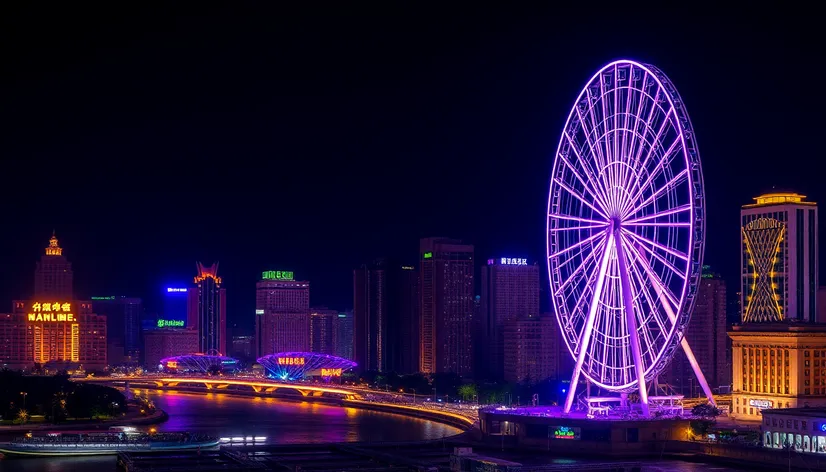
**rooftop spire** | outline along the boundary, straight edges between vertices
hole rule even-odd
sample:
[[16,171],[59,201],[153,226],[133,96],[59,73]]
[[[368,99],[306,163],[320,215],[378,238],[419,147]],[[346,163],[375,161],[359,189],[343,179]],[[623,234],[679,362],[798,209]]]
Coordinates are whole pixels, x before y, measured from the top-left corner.
[[49,246],[45,249],[46,255],[53,256],[62,256],[62,248],[58,244],[58,240],[56,237],[54,229],[53,234],[49,241]]

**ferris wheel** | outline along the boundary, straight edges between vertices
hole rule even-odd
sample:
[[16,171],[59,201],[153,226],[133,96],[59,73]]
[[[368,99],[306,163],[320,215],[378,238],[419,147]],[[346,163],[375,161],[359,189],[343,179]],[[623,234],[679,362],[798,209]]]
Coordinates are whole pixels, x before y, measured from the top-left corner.
[[564,126],[553,165],[549,194],[547,226],[547,255],[552,302],[565,344],[576,363],[564,410],[570,412],[580,375],[609,392],[626,393],[638,390],[643,414],[648,415],[648,384],[668,365],[677,347],[681,344],[709,400],[712,394],[683,335],[690,316],[701,273],[704,242],[704,194],[700,160],[692,127],[683,102],[669,79],[656,67],[624,59],[604,65],[581,90]]

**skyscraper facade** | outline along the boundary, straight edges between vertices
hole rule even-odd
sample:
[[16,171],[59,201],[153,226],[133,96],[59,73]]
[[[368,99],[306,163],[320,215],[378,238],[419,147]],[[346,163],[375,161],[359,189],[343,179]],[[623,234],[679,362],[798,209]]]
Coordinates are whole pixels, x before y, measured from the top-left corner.
[[815,203],[805,201],[805,196],[794,193],[772,193],[755,197],[756,203],[744,205],[741,211],[741,247],[742,291],[743,322],[774,322],[790,319],[813,323],[816,319],[816,291],[818,287],[818,222],[817,207]]
[[418,284],[415,268],[384,259],[380,259],[369,265],[364,265],[354,271],[354,359],[364,370],[391,371],[408,373],[417,371],[418,362],[413,363],[413,356],[417,354],[418,314],[417,306]]
[[483,376],[497,380],[505,379],[504,345],[503,330],[505,325],[520,317],[531,315],[538,318],[540,311],[540,284],[539,265],[529,264],[526,258],[502,257],[488,260],[486,265],[482,267],[481,278],[482,283],[481,310],[482,319],[478,321],[482,328],[480,334],[483,338],[475,340],[477,344],[484,346],[487,357],[482,360],[477,359],[477,372]]
[[188,296],[189,314],[187,323],[189,327],[198,331],[199,343],[199,352],[206,353],[217,352],[224,355],[227,351],[226,312],[226,289],[221,287],[222,281],[218,274],[218,263],[207,266],[196,262],[197,275],[194,279],[195,288],[188,290]]
[[261,280],[256,285],[255,337],[256,343],[256,356],[261,357],[273,353],[294,351],[305,352],[310,350],[310,284],[306,281],[295,281],[293,271],[272,271],[263,271]]
[[353,311],[339,312],[334,320],[333,328],[334,348],[334,355],[350,360],[354,360],[354,334]]
[[143,314],[143,307],[141,298],[121,296],[95,296],[91,298],[93,312],[106,318],[108,345],[108,360],[110,364],[133,363],[140,362],[142,353],[141,319]]
[[[731,370],[728,335],[726,287],[724,280],[717,274],[713,273],[709,266],[704,266],[691,318],[685,336],[707,381],[712,388],[723,387],[724,392],[731,383]],[[678,348],[669,368],[664,371],[660,378],[681,394],[692,397],[701,394],[700,386],[691,366],[681,349]]]
[[473,370],[473,345],[472,341],[474,286],[474,247],[454,239],[433,237],[422,239],[420,243],[420,361],[420,370],[425,373],[453,372],[465,376],[471,375]]
[[310,308],[310,350],[313,352],[334,355],[334,320],[338,315],[338,311],[329,309],[325,307]]
[[501,331],[504,342],[503,346],[504,380],[515,383],[534,384],[550,378],[558,378],[558,351],[553,340],[559,337],[557,322],[553,316],[533,314],[535,315],[517,315],[501,325]]
[[66,300],[73,298],[73,273],[71,264],[62,253],[63,249],[59,246],[58,241],[54,233],[49,241],[49,246],[45,249],[45,253],[37,264],[35,272],[35,289],[34,294],[35,298],[50,297]]

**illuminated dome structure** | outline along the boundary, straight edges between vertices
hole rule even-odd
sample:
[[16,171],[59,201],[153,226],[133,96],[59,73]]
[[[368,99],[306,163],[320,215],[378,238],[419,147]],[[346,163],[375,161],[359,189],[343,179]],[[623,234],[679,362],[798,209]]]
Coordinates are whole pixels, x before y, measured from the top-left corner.
[[163,370],[167,372],[184,373],[215,373],[215,371],[224,372],[235,372],[239,367],[239,360],[224,356],[217,353],[213,354],[194,353],[190,354],[164,358],[160,360],[160,365]]
[[353,368],[358,364],[350,360],[325,354],[306,352],[282,352],[261,357],[256,361],[268,371],[268,376],[281,380],[298,380],[309,377],[319,377],[327,379],[334,377],[341,377],[342,373]]

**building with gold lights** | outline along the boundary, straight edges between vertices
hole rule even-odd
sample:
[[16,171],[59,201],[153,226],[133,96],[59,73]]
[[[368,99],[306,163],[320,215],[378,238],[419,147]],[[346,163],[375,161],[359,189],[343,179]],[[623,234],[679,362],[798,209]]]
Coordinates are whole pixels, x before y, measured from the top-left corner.
[[106,318],[93,313],[91,301],[73,299],[73,275],[71,264],[62,253],[63,249],[59,246],[57,238],[53,235],[35,271],[35,291],[33,299],[13,301],[12,313],[0,314],[0,365],[15,369],[31,369],[37,364],[58,369],[73,370],[79,368],[91,370],[104,368],[107,364]]
[[188,306],[187,327],[198,332],[198,352],[206,354],[225,354],[227,350],[226,315],[226,289],[222,287],[222,279],[218,275],[218,263],[207,266],[196,262],[197,274],[194,279],[195,287],[188,290]]
[[826,325],[788,322],[784,323],[748,323],[734,326],[728,334],[732,341],[732,372],[733,376],[731,416],[739,419],[761,420],[761,410],[768,409],[826,406]]
[[741,261],[742,279],[741,289],[742,323],[759,322],[776,322],[788,319],[810,322],[816,321],[816,305],[818,282],[818,217],[816,203],[805,201],[805,196],[794,193],[770,193],[755,198],[755,203],[744,205],[741,211]]

